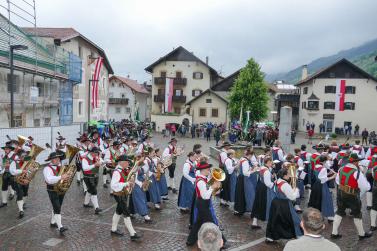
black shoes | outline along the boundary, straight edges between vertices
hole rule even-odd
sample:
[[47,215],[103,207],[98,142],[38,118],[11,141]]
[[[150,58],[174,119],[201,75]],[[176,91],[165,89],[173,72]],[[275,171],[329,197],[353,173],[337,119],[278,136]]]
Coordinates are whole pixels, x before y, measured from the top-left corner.
[[93,206],[89,204],[83,204],[83,207],[86,208],[93,208]]
[[227,207],[229,207],[229,204],[220,202],[220,206]]
[[172,191],[175,195],[177,193],[177,189],[173,188]]
[[77,180],[77,185],[80,186],[80,182],[81,184],[80,180]]
[[172,190],[172,189],[169,185],[168,190]]
[[185,209],[180,209],[180,211],[182,214],[186,214],[189,213],[189,210]]
[[111,235],[118,236],[123,236],[124,234],[118,230],[114,231],[111,231]]
[[164,197],[163,196],[162,200],[166,201],[170,199],[168,197]]
[[59,230],[60,234],[63,235],[65,234],[63,233],[69,229],[65,227],[61,227]]
[[235,216],[242,216],[244,214],[236,211],[233,213]]
[[262,229],[261,228],[261,226],[257,225],[251,225],[251,229],[254,230]]
[[230,248],[230,246],[228,242],[224,243],[222,247],[221,246],[220,250],[225,250],[229,248]]
[[366,208],[368,211],[372,209],[372,207],[371,206],[367,206]]
[[371,226],[370,229],[370,231],[376,231],[377,229],[377,227],[375,226]]
[[338,239],[342,238],[342,235],[338,234],[331,234],[330,238],[331,236],[331,239]]
[[0,206],[0,208],[8,206],[7,205],[7,203],[2,203]]
[[58,228],[58,225],[55,223],[50,223],[50,228]]
[[144,219],[144,222],[148,224],[154,223],[153,222],[153,220],[151,219]]
[[365,232],[364,236],[359,236],[359,240],[364,240],[362,239],[370,238],[372,236],[372,232]]
[[136,241],[140,239],[142,237],[138,234],[136,233],[132,236],[130,236],[131,241]]
[[15,195],[10,194],[9,196],[9,200],[13,200],[14,196]]
[[22,219],[24,217],[24,213],[25,212],[21,211],[19,213],[19,219]]
[[95,213],[97,216],[100,212],[104,211],[102,209],[98,208],[95,209]]
[[108,188],[108,185],[107,184],[103,184],[104,189],[105,188]]

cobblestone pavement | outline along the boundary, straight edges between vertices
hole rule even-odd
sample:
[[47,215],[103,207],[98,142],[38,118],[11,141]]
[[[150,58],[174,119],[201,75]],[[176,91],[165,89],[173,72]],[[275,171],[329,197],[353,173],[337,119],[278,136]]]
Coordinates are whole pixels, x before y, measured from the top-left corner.
[[[8,207],[0,209],[0,250],[157,250],[196,250],[196,248],[189,249],[184,245],[188,234],[188,215],[182,215],[177,208],[177,195],[169,194],[170,200],[164,204],[161,211],[151,210],[151,216],[154,221],[154,224],[145,224],[141,218],[136,218],[133,223],[137,231],[143,234],[142,242],[131,242],[128,236],[119,238],[110,236],[111,221],[115,208],[115,200],[109,196],[109,190],[99,185],[99,202],[104,211],[100,216],[94,215],[92,209],[83,208],[83,192],[74,182],[66,195],[62,210],[62,221],[64,226],[68,227],[65,237],[61,237],[55,229],[51,229],[49,225],[51,207],[42,177],[42,172],[39,172],[30,187],[29,197],[26,202],[25,217],[21,220],[17,218],[18,212],[15,200],[9,202]],[[215,204],[217,215],[231,246],[230,250],[282,250],[286,242],[282,241],[277,245],[271,246],[264,243],[266,224],[262,224],[262,229],[255,231],[250,230],[251,220],[249,214],[241,217],[234,216],[230,208],[219,208],[217,198]],[[345,217],[342,223],[340,231],[343,235],[342,239],[335,242],[344,250],[376,250],[377,235],[367,240],[358,241],[357,233],[351,217]],[[194,143],[201,143],[206,154],[209,154],[208,145],[214,145],[214,140],[208,143],[202,139],[193,140],[188,138],[183,139],[179,138],[179,145],[185,144],[186,153],[191,149]],[[176,187],[178,187],[180,178],[182,174],[181,170],[185,157],[178,158]],[[166,146],[167,139],[156,134],[153,140],[161,149]],[[365,230],[369,228],[369,215],[364,209],[363,216]],[[326,225],[325,237],[329,238],[331,230],[331,225]],[[125,232],[123,221],[119,221],[119,229]],[[298,138],[297,143],[301,143],[306,140]]]

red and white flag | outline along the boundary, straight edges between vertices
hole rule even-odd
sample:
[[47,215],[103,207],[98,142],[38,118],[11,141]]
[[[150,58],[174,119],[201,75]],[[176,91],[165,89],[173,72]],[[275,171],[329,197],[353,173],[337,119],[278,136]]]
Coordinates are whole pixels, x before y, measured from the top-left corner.
[[173,83],[174,79],[172,78],[166,78],[165,89],[165,112],[171,112],[172,110],[172,106],[173,88]]
[[95,64],[94,72],[92,76],[92,82],[91,80],[92,85],[91,98],[92,109],[97,108],[98,106],[98,91],[100,74],[103,62],[103,58],[102,57],[98,57],[95,61],[94,66]]
[[341,80],[337,80],[336,85],[336,100],[335,109],[338,111],[344,111],[345,94],[346,86],[346,80],[342,79]]

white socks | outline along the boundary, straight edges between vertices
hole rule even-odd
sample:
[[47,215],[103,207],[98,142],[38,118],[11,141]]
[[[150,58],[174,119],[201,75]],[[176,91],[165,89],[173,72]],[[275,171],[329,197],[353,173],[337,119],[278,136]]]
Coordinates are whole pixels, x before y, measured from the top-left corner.
[[377,211],[376,211],[372,209],[370,212],[371,221],[371,225],[372,227],[376,227],[376,221],[377,215]]
[[144,218],[146,220],[150,220],[150,219],[149,215],[145,215]]
[[90,201],[91,197],[91,194],[87,192],[85,196],[84,203],[86,205],[88,205]]
[[333,221],[334,221],[334,217],[330,216],[332,217],[327,217],[328,220]]
[[117,228],[120,217],[120,215],[119,215],[115,212],[112,219],[112,227],[111,231],[113,231],[113,232],[117,231]]
[[103,174],[103,184],[106,184],[107,182],[107,175]]
[[83,183],[82,181],[83,187],[84,192],[87,192],[87,187],[84,181]]
[[59,229],[63,227],[61,221],[61,215],[59,214],[55,214],[55,218],[56,224],[57,224]]
[[342,218],[341,216],[337,215],[335,215],[333,223],[333,227],[332,234],[334,235],[338,235],[338,231]]
[[81,181],[81,171],[77,171],[76,173],[76,177],[77,181]]
[[253,224],[253,226],[257,226],[258,225],[257,222],[257,218],[253,218],[252,226]]
[[15,191],[13,190],[11,186],[9,186],[9,188],[10,194],[14,196],[15,195]]
[[97,195],[92,195],[91,198],[92,203],[95,209],[99,208],[98,200]]
[[299,205],[295,205],[294,208],[296,210],[302,211],[301,210],[301,209]]
[[366,192],[366,202],[368,207],[371,207],[372,205],[372,192]]
[[55,224],[56,222],[54,215],[54,213],[52,210],[51,221],[50,223],[52,224]]
[[23,211],[23,204],[24,204],[23,200],[19,200],[21,201],[17,201],[17,205],[20,212]]
[[158,204],[154,204],[155,208],[160,209],[160,205]]
[[7,202],[8,191],[3,191],[1,192],[2,196],[2,203],[4,204],[8,203]]
[[124,217],[124,221],[125,225],[131,236],[133,236],[137,233],[136,232],[133,227],[131,221],[130,217],[126,217],[125,219]]
[[359,236],[364,236],[365,234],[365,232],[363,226],[362,219],[354,218],[354,223],[358,232]]
[[177,188],[175,186],[175,182],[174,178],[170,178],[169,176],[169,183],[171,188],[173,189]]

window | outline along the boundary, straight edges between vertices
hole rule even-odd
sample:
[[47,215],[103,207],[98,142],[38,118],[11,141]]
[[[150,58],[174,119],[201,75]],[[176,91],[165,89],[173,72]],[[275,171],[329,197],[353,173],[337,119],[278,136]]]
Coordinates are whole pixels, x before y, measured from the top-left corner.
[[212,103],[212,99],[206,99],[206,103]]
[[179,114],[181,113],[181,108],[179,107],[174,107],[174,113]]
[[211,116],[214,117],[218,117],[218,108],[212,108],[212,112]]
[[116,84],[112,83],[112,87],[115,87],[115,85]]
[[335,102],[333,102],[327,101],[329,102],[324,102],[324,109],[335,109]]
[[119,88],[123,86],[122,85],[120,82],[118,85]]
[[34,127],[40,127],[40,119],[34,119]]
[[203,73],[201,72],[194,72],[193,75],[193,79],[203,79]]
[[308,105],[307,109],[310,110],[319,110],[319,101],[308,101]]
[[116,107],[115,113],[118,114],[122,113],[121,112],[121,107]]
[[178,89],[176,89],[174,93],[176,97],[177,96],[182,96],[183,92],[182,90]]
[[78,49],[78,53],[80,58],[82,59],[83,58],[83,54],[81,46],[79,46]]
[[306,102],[302,102],[302,109],[306,109]]
[[199,111],[199,116],[202,117],[206,117],[206,109],[204,108],[200,108]]
[[355,103],[353,102],[345,102],[344,105],[344,110],[355,110]]
[[176,73],[176,78],[182,78],[182,72],[178,71]]
[[303,90],[303,94],[307,94],[308,92],[308,87],[304,87]]
[[78,103],[78,113],[79,115],[83,115],[83,103],[84,102],[80,101]]
[[354,86],[346,86],[345,93],[348,94],[355,94],[356,90],[356,87]]
[[[13,83],[14,83],[13,89],[14,93],[18,93],[19,92],[20,82],[20,76],[16,75],[13,75],[14,79]],[[8,88],[8,92],[10,92],[11,88],[11,79],[10,74],[7,74],[8,83],[7,88]]]
[[126,107],[126,113],[130,113],[131,111],[130,107]]
[[51,118],[45,118],[44,121],[44,126],[50,126],[51,120]]
[[43,97],[44,95],[44,83],[37,83],[36,85],[38,89],[38,95],[39,97]]
[[195,97],[199,96],[202,92],[202,90],[196,89],[194,90],[192,90],[192,96]]
[[165,89],[158,89],[158,95],[165,95]]
[[18,115],[14,116],[14,126],[17,127],[22,127],[22,115]]
[[325,86],[325,93],[336,93],[336,86]]
[[160,73],[160,77],[165,78],[166,78],[166,71],[161,71]]
[[120,95],[122,96],[120,97],[125,98],[125,94],[124,93]]

